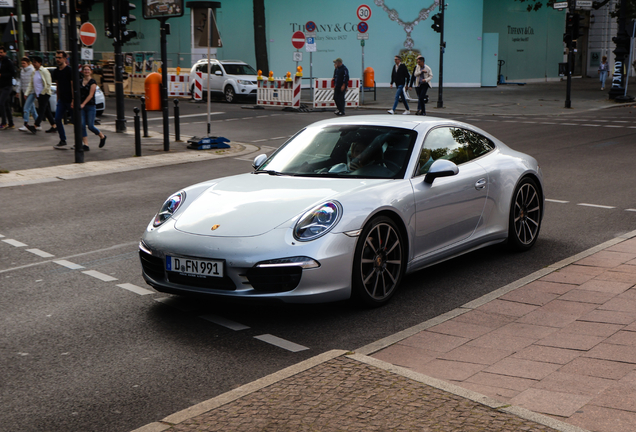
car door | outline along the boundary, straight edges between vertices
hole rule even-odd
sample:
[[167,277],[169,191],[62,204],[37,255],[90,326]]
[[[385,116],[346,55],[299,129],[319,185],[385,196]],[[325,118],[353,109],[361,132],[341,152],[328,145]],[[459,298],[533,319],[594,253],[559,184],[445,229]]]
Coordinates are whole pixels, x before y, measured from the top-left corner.
[[[210,82],[211,90],[217,92],[223,92],[223,85],[225,78],[223,70],[218,63],[214,63],[211,65],[211,69]],[[221,72],[221,75],[217,75],[217,72]]]
[[[411,180],[414,193],[415,211],[415,238],[413,251],[416,258],[463,241],[470,237],[480,223],[488,194],[488,172],[474,160],[494,149],[494,144],[486,138],[472,131],[460,128],[443,126],[433,129],[428,133],[423,142],[415,175]],[[459,170],[458,174],[447,177],[438,177],[431,184],[424,181],[425,175],[433,162],[438,159],[446,159],[455,163]]]

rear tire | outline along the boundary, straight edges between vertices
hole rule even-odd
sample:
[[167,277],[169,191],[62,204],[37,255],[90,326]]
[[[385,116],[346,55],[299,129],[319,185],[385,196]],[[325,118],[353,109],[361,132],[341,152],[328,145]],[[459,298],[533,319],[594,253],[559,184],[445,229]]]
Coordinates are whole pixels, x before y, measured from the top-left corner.
[[405,270],[406,256],[405,245],[400,231],[394,222],[389,218],[382,215],[371,220],[362,231],[359,237],[355,252],[352,276],[353,289],[352,294],[354,300],[368,307],[378,307],[388,303],[399,286]]
[[519,184],[516,188],[512,198],[509,219],[508,245],[510,249],[517,251],[528,251],[535,243],[539,234],[542,218],[543,208],[542,210],[543,201],[541,192],[537,184],[532,178],[526,177]]

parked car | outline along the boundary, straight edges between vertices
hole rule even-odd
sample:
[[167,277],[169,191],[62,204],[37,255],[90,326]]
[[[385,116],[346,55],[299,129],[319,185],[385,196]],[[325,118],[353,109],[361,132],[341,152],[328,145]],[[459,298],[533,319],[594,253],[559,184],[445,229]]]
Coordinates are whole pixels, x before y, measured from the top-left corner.
[[[230,103],[236,102],[237,96],[247,96],[256,97],[257,91],[257,72],[248,64],[239,60],[224,60],[210,59],[210,66],[211,73],[209,76],[210,88],[210,92],[217,94],[222,93],[225,101]],[[208,59],[201,59],[192,66],[190,74],[191,94],[194,95],[194,84],[196,72],[203,73],[202,87],[204,95],[208,92],[208,76],[207,72],[208,64]]]
[[504,242],[513,250],[526,251],[537,242],[544,210],[542,173],[535,158],[513,150],[483,130],[462,122],[429,117],[373,115],[348,117],[321,121],[304,128],[270,156],[260,155],[254,159],[254,172],[199,183],[171,194],[144,232],[139,247],[144,280],[158,291],[176,294],[199,294],[238,298],[276,299],[294,303],[338,301],[352,297],[369,306],[384,305],[395,293],[404,275],[488,245]]
[[[95,94],[96,112],[96,116],[100,117],[104,113],[105,107],[105,97],[103,92],[98,85]],[[57,87],[55,82],[53,82],[51,88],[51,96],[49,100],[50,104],[51,112],[55,115],[57,103],[57,97],[56,90],[57,92]],[[52,75],[53,71],[57,69],[56,67],[46,67]]]

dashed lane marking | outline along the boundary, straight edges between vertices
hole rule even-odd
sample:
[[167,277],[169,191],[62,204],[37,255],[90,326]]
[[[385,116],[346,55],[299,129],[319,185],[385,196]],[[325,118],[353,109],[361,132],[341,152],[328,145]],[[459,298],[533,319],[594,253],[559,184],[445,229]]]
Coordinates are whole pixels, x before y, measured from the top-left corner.
[[132,292],[139,295],[148,295],[156,293],[154,292],[130,283],[125,283],[123,284],[118,284],[117,286],[124,289]]
[[254,338],[278,347],[292,352],[297,352],[302,351],[310,349],[309,348],[286,340],[270,334],[263,334],[265,335],[255,336]]
[[32,248],[34,249],[26,249],[26,251],[27,251],[43,258],[47,258],[54,257],[54,255],[36,248]]
[[626,209],[626,211],[635,212],[636,212],[636,209],[633,209],[629,208],[631,209]]
[[95,278],[101,280],[105,282],[115,281],[118,280],[118,279],[100,272],[93,270],[86,270],[88,271],[83,271],[82,273]]
[[208,314],[199,316],[200,318],[230,329],[235,331],[239,331],[249,329],[250,327],[230,320],[220,316],[213,314]]
[[545,199],[545,201],[550,202],[559,203],[566,204],[564,203],[569,203],[569,201],[560,200],[550,199]]
[[2,240],[2,241],[15,247],[25,247],[28,245],[14,239],[4,239],[6,240]]
[[616,208],[612,206],[600,205],[585,203],[580,203],[576,205],[582,206],[607,209],[613,209]]
[[86,267],[84,267],[66,260],[54,260],[53,262],[64,267],[74,270],[78,269],[82,269]]

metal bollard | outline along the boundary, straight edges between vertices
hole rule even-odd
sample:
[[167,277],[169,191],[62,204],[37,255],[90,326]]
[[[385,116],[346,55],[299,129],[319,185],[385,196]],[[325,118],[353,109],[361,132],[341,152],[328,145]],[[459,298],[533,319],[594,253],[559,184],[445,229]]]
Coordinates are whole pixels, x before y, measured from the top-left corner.
[[174,110],[175,132],[175,141],[178,142],[183,142],[180,138],[180,129],[179,108],[179,100],[175,98],[174,101]]
[[135,115],[134,118],[135,140],[135,156],[139,157],[142,156],[141,145],[141,139],[140,122],[139,111],[140,111],[138,107],[134,107],[134,111]]
[[141,101],[142,103],[141,107],[143,123],[143,127],[144,133],[143,137],[149,137],[148,130],[148,123],[146,107],[145,102],[145,97],[141,97]]

